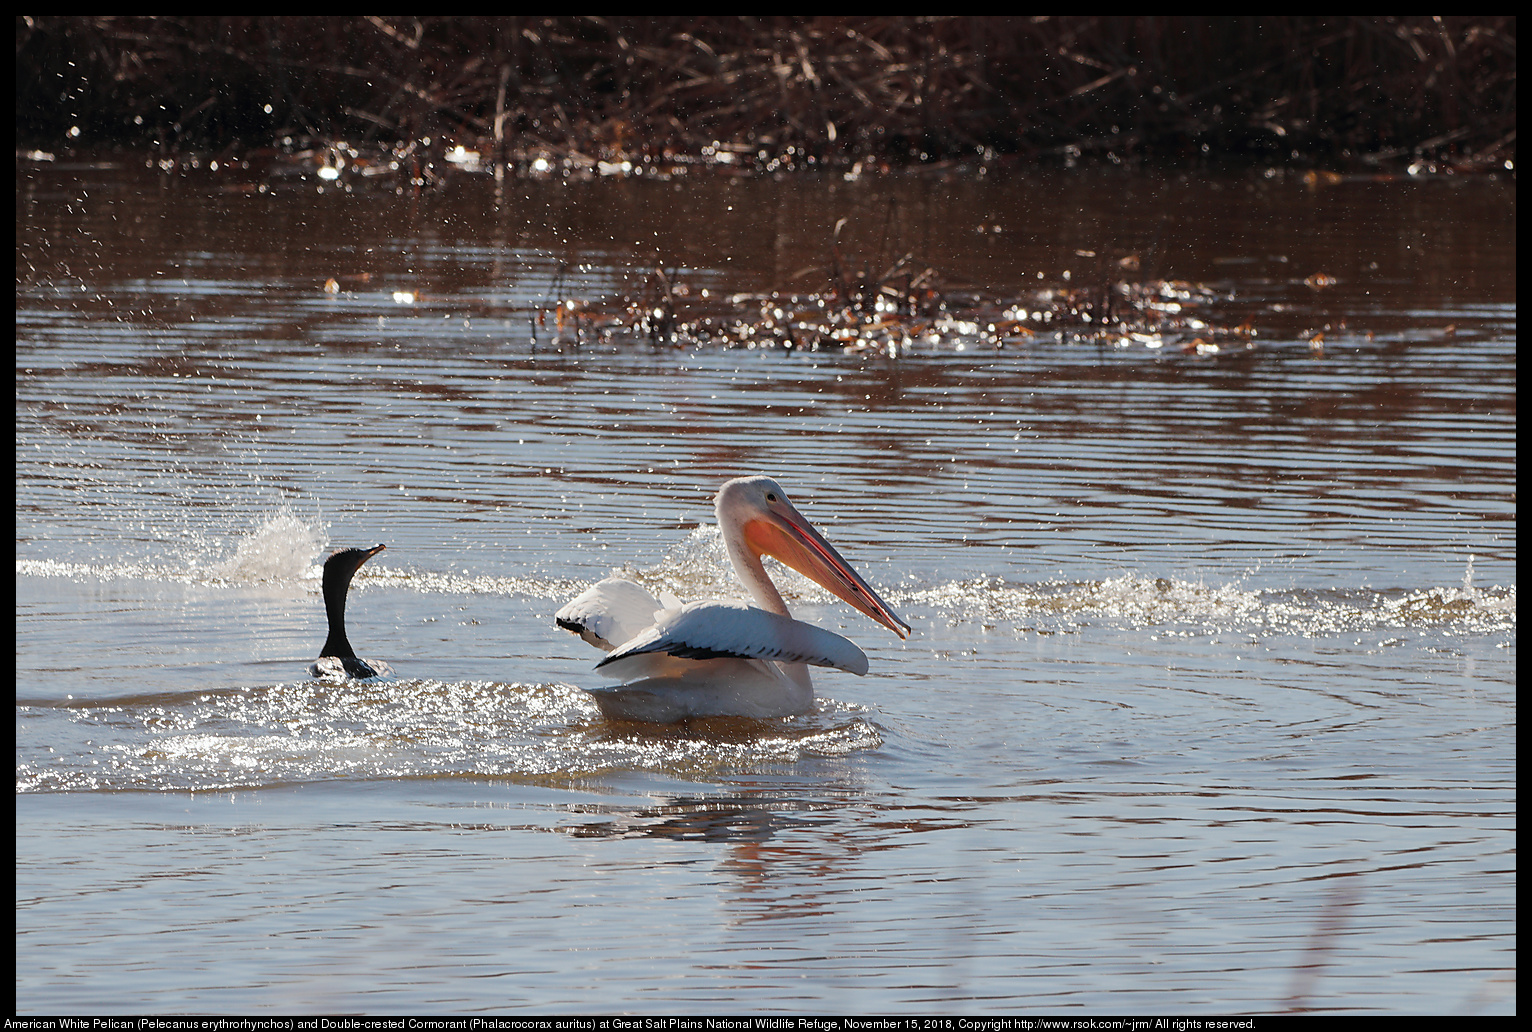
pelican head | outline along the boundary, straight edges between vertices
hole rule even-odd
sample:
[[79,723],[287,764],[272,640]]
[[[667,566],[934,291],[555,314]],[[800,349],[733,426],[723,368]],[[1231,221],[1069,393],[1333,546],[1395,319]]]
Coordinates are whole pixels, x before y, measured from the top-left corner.
[[785,616],[786,607],[761,566],[760,555],[770,555],[812,580],[904,639],[911,629],[855,571],[793,505],[776,481],[763,475],[733,479],[722,486],[715,499],[716,515],[732,560],[758,600]]

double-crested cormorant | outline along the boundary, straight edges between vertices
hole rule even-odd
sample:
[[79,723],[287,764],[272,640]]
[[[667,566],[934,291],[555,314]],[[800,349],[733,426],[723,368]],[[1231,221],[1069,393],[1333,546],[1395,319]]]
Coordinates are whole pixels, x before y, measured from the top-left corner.
[[383,543],[369,549],[349,548],[337,551],[325,561],[323,573],[323,591],[329,628],[328,635],[318,659],[309,669],[310,675],[317,678],[366,678],[391,675],[393,671],[385,662],[358,659],[347,637],[344,620],[346,598],[353,576],[363,563],[386,548]]
[[868,671],[868,658],[854,643],[835,633],[792,618],[783,599],[762,566],[761,555],[771,555],[820,584],[903,639],[911,629],[791,504],[779,485],[766,476],[731,479],[718,492],[714,507],[732,565],[756,604],[710,600],[684,604],[667,593],[663,601],[632,581],[612,577],[597,583],[556,613],[556,623],[609,653],[596,667],[626,683],[590,692],[605,715],[660,723],[714,715],[776,717],[808,711],[814,699],[808,665],[831,666],[860,675]]

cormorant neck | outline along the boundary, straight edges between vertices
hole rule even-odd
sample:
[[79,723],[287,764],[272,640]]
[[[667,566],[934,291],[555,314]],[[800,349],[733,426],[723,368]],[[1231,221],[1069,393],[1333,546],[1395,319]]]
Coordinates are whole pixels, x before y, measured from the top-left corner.
[[347,637],[344,620],[346,598],[351,578],[348,574],[343,578],[332,579],[326,578],[323,587],[329,630],[319,657],[357,658]]

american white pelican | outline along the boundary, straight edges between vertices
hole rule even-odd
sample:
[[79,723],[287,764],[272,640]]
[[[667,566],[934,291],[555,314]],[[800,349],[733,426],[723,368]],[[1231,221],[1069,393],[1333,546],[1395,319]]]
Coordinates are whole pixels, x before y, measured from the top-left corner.
[[392,669],[382,661],[358,659],[347,637],[344,622],[346,598],[351,580],[362,564],[386,548],[383,543],[369,549],[348,548],[334,552],[324,563],[322,587],[329,628],[328,635],[318,659],[309,668],[310,677],[331,679],[362,678],[393,675]]
[[616,576],[600,581],[557,611],[556,623],[609,653],[596,667],[625,683],[590,692],[606,716],[668,723],[691,717],[730,715],[764,718],[805,712],[812,704],[813,688],[808,665],[831,666],[863,676],[869,664],[861,649],[840,635],[792,618],[779,592],[762,565],[761,555],[770,555],[812,579],[904,639],[911,630],[794,507],[773,479],[754,475],[725,482],[715,498],[716,515],[733,568],[757,604],[710,600],[684,603],[669,593],[661,600],[636,583]]

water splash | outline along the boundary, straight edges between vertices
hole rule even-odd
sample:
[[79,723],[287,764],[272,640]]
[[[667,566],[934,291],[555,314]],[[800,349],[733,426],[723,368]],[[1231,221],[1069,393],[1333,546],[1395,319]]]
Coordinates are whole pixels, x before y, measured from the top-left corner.
[[[1511,632],[1516,626],[1516,586],[1474,586],[1473,555],[1469,555],[1461,585],[1380,591],[1368,589],[1265,589],[1250,587],[1245,579],[1212,585],[1202,579],[1156,576],[1130,572],[1096,581],[1053,580],[1024,584],[989,575],[933,585],[891,588],[883,593],[907,618],[937,618],[951,625],[975,623],[988,632],[1010,629],[1019,634],[1071,632],[1088,623],[1107,622],[1140,629],[1166,627],[1207,632],[1287,633],[1314,636],[1387,628],[1447,626],[1475,633]],[[299,517],[283,506],[235,542],[232,556],[205,563],[73,563],[50,560],[16,560],[17,575],[103,579],[135,578],[201,584],[234,585],[293,580],[317,580],[327,540],[321,523]],[[696,527],[652,566],[623,565],[610,572],[632,579],[658,595],[668,591],[684,599],[744,597],[716,526]],[[424,594],[516,597],[564,601],[590,585],[587,578],[471,575],[378,565],[363,571],[367,580]],[[835,597],[807,578],[769,558],[773,576],[787,599],[811,605],[836,605]]]
[[196,546],[184,550],[180,558],[118,562],[74,562],[55,560],[16,560],[17,575],[75,579],[92,578],[103,580],[138,579],[190,584],[250,584],[318,578],[321,570],[315,561],[327,548],[328,536],[320,520],[300,517],[284,504],[260,520],[254,528],[234,536],[231,555],[229,543],[213,535],[202,535]]
[[921,609],[952,624],[975,623],[990,631],[1010,627],[1020,633],[1073,631],[1090,622],[1111,622],[1134,628],[1173,628],[1204,633],[1286,633],[1312,637],[1385,628],[1452,626],[1457,629],[1481,633],[1511,632],[1516,627],[1516,586],[1473,589],[1471,562],[1462,586],[1386,592],[1367,590],[1253,589],[1237,581],[1213,586],[1198,580],[1146,576],[1132,573],[1093,582],[1053,581],[1036,584],[1012,584],[993,576],[954,582],[934,587],[890,592],[890,600],[918,614]]
[[771,721],[720,719],[678,728],[603,722],[588,694],[568,685],[412,680],[332,683],[309,681],[255,688],[123,696],[112,699],[18,706],[17,718],[28,742],[83,738],[83,750],[57,753],[43,744],[18,749],[16,791],[215,790],[320,781],[455,776],[508,778],[536,784],[568,785],[615,771],[647,770],[673,777],[711,779],[739,770],[794,763],[805,756],[837,757],[881,745],[883,739],[862,708],[821,699],[814,713]]
[[211,578],[238,583],[255,583],[299,578],[313,575],[313,557],[327,546],[327,534],[316,521],[304,520],[285,507],[265,520],[253,531],[236,542],[234,555],[226,560],[212,564],[208,570]]

